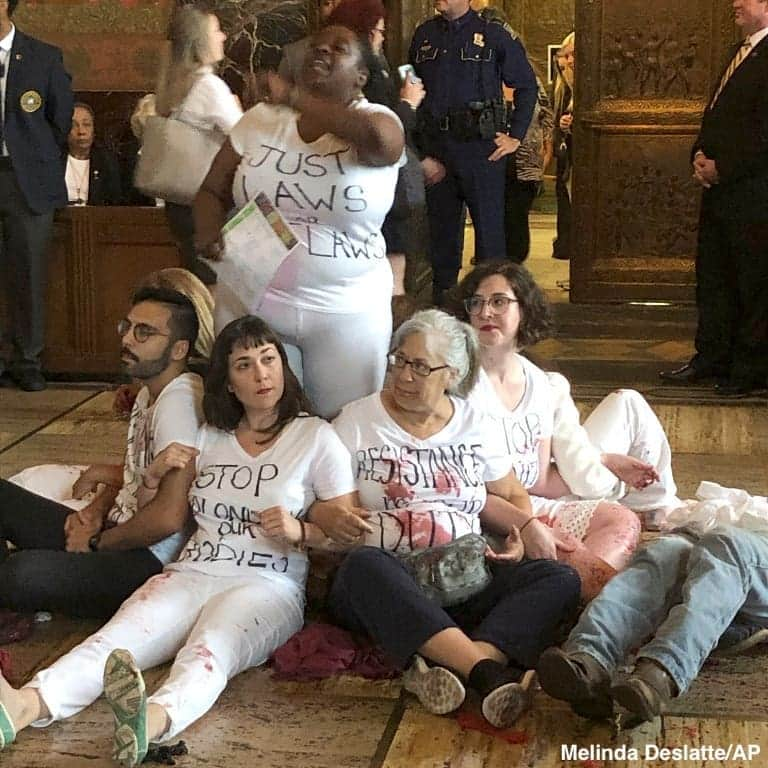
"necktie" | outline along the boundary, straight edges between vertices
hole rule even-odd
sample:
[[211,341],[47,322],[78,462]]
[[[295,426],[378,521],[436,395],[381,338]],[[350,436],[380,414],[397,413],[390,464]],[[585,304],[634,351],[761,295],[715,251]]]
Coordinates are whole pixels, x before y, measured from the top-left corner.
[[751,43],[748,38],[742,44],[729,64],[709,105],[710,109],[714,106],[726,85],[736,70],[744,60],[751,49]]
[[[4,109],[5,87],[7,87],[7,82],[4,87],[0,90],[0,96],[3,100],[3,102],[0,106],[0,154],[3,150],[4,136]],[[0,80],[4,79],[6,74],[6,66],[5,62],[6,54],[5,50],[0,49]]]

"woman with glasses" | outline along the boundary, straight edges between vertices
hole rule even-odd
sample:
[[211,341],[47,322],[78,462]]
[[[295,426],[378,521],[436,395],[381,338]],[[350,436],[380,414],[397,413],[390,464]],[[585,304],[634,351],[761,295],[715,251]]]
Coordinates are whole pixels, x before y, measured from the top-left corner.
[[[542,532],[532,524],[529,498],[510,470],[511,461],[496,430],[464,398],[475,384],[479,362],[476,334],[469,326],[438,310],[421,311],[401,325],[394,336],[385,389],[346,406],[333,424],[351,455],[361,504],[372,533],[359,535],[343,529],[344,516],[316,506],[310,518],[335,540],[368,544],[349,553],[338,570],[329,595],[330,607],[338,622],[354,631],[367,633],[404,667],[410,665],[403,682],[431,713],[444,714],[461,707],[468,686],[480,694],[482,714],[493,726],[509,727],[527,705],[532,669],[560,623],[577,604],[579,577],[567,566],[548,560],[520,561],[524,547],[540,548]],[[470,532],[480,533],[481,526],[505,538],[501,554],[487,553],[494,579],[488,587],[452,608],[443,608],[426,597],[398,555],[444,544]],[[506,502],[490,516],[484,512],[488,493],[496,494]]]
[[[40,728],[78,713],[104,692],[116,718],[112,757],[126,767],[141,764],[150,743],[172,739],[210,709],[233,676],[260,664],[302,627],[307,560],[305,548],[325,539],[321,531],[302,519],[315,498],[340,506],[351,503],[354,486],[349,455],[330,425],[311,414],[303,391],[288,366],[285,351],[276,334],[259,318],[247,315],[225,327],[214,343],[203,403],[207,423],[199,430],[194,451],[158,454],[152,466],[153,485],[157,475],[172,474],[158,492],[157,503],[193,517],[197,527],[177,559],[127,599],[109,623],[16,691],[0,676],[0,748],[30,724]],[[172,661],[167,679],[148,698],[141,671]],[[135,334],[146,332],[136,324]]]
[[592,597],[612,574],[626,565],[639,540],[640,524],[636,514],[677,504],[668,441],[656,416],[639,393],[626,389],[610,394],[593,412],[582,427],[565,378],[558,374],[546,373],[519,352],[550,334],[552,320],[543,294],[524,267],[507,261],[480,265],[458,286],[459,316],[467,318],[478,333],[482,365],[478,381],[468,399],[491,414],[514,462],[516,476],[531,493],[537,527],[550,541],[536,556],[565,558],[579,565],[585,597]]

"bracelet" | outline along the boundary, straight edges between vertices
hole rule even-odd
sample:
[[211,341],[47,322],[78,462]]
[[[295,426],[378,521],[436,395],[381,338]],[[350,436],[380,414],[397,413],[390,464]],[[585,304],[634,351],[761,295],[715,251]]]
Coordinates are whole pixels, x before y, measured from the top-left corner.
[[300,551],[306,551],[306,526],[303,520],[299,519],[298,521],[300,526],[300,539],[297,545],[297,549]]
[[518,530],[521,535],[523,533],[522,532],[525,528],[527,526],[532,522],[536,520],[537,520],[536,516],[532,516],[528,518],[528,519]]

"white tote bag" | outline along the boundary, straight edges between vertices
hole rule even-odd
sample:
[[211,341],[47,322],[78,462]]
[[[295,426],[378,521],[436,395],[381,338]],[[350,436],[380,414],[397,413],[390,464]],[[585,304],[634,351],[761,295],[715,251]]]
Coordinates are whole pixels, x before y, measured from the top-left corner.
[[220,132],[203,130],[176,119],[152,115],[146,121],[143,133],[142,145],[134,175],[134,187],[145,195],[184,205],[191,204],[225,138]]

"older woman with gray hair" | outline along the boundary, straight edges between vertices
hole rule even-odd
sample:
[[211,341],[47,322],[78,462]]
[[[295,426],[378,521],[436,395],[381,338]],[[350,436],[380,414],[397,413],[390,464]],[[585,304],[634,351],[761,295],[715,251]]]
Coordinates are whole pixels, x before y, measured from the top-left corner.
[[[480,694],[483,716],[495,727],[508,727],[527,706],[531,676],[540,653],[554,640],[556,627],[577,603],[581,582],[570,567],[548,560],[521,561],[524,546],[532,529],[530,499],[513,474],[505,446],[496,443],[485,417],[464,400],[477,378],[479,359],[477,336],[470,326],[436,309],[417,313],[397,330],[388,359],[389,374],[383,391],[348,404],[333,424],[351,454],[358,485],[360,514],[372,530],[357,539],[366,545],[349,552],[336,575],[329,598],[332,612],[341,625],[369,635],[408,670],[403,681],[429,711],[442,715],[461,706],[468,685]],[[492,578],[488,586],[448,609],[426,597],[401,555],[443,545],[468,532],[479,533],[482,527],[505,538],[500,553],[485,552]],[[348,516],[317,505],[310,516],[331,538],[349,544],[354,532]],[[490,519],[484,513],[488,493],[507,501]]]

